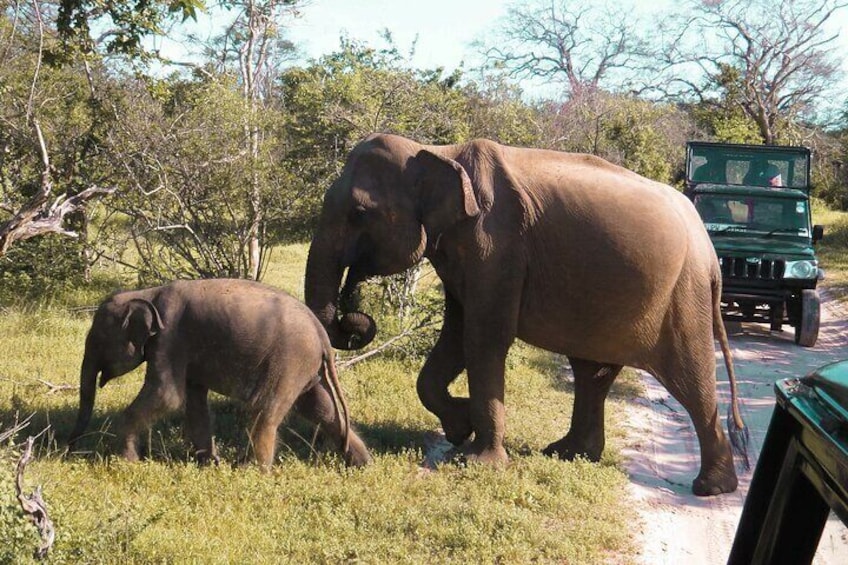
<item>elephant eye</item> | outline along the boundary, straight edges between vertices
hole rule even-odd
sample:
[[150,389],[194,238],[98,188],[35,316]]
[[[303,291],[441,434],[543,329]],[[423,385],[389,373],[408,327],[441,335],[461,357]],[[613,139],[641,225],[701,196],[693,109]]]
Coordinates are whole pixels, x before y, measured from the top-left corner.
[[350,217],[350,222],[354,225],[359,226],[364,224],[368,212],[364,205],[357,205],[351,210]]

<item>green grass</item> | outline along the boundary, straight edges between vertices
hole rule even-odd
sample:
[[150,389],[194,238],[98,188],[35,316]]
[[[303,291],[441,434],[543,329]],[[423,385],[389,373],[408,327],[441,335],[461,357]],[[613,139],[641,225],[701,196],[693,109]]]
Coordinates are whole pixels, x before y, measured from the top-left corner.
[[848,212],[830,210],[820,202],[814,202],[813,209],[813,217],[814,223],[823,225],[825,230],[824,237],[817,247],[817,253],[825,273],[825,279],[822,284],[831,289],[843,300],[848,294],[848,253]]
[[[277,462],[271,473],[231,465],[245,447],[247,422],[238,407],[222,397],[213,398],[216,440],[225,463],[218,467],[199,468],[191,462],[181,435],[179,413],[155,425],[149,434],[150,456],[144,463],[130,464],[109,455],[111,422],[139,391],[143,374],[139,370],[99,389],[86,446],[94,452],[90,457],[63,458],[62,448],[77,413],[77,390],[52,391],[43,382],[76,385],[90,313],[77,307],[98,302],[103,295],[92,291],[39,304],[6,306],[2,311],[4,326],[0,342],[0,429],[33,413],[29,434],[50,427],[37,441],[38,457],[27,470],[27,484],[41,484],[57,533],[52,562],[120,563],[312,563],[539,562],[578,563],[631,562],[635,554],[632,526],[635,512],[627,498],[627,478],[619,467],[624,405],[638,387],[632,374],[621,376],[608,405],[608,449],[601,463],[563,462],[541,456],[540,449],[567,431],[573,394],[557,356],[517,343],[509,357],[507,383],[507,448],[513,459],[506,469],[446,464],[433,472],[420,469],[425,434],[438,427],[438,421],[421,406],[414,389],[420,362],[381,355],[343,370],[341,377],[355,424],[372,451],[374,463],[363,470],[346,469],[332,453],[316,452],[310,444],[311,428],[294,417],[283,426]],[[37,541],[31,527],[21,521],[13,495],[0,493],[0,538],[11,540],[0,553],[0,561],[27,562]],[[301,297],[306,245],[275,248],[265,280]],[[10,489],[14,461],[5,445],[0,489]],[[466,385],[461,378],[454,388],[461,392]]]

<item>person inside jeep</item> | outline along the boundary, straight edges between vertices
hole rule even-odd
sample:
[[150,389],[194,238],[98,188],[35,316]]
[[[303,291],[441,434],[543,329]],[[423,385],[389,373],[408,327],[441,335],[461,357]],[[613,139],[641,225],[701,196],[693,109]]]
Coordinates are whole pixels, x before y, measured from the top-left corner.
[[692,182],[701,182],[722,183],[726,183],[726,160],[718,158],[713,159],[705,162],[694,170],[692,177]]
[[766,168],[764,175],[767,185],[773,187],[783,187],[783,182],[782,177],[779,168],[773,164],[769,164]]
[[745,185],[772,187],[782,187],[783,183],[782,176],[779,168],[775,165],[766,161],[752,161],[743,181]]

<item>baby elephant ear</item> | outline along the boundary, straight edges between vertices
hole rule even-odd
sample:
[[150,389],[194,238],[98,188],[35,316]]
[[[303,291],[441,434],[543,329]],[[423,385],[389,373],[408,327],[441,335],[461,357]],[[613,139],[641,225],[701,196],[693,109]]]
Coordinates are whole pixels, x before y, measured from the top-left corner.
[[416,171],[415,185],[419,217],[426,230],[428,238],[434,238],[454,224],[466,218],[477,216],[480,212],[469,175],[461,164],[451,159],[437,155],[427,150],[420,150],[415,157]]
[[133,299],[127,302],[127,310],[123,322],[122,327],[130,333],[131,340],[143,343],[148,338],[158,334],[162,331],[164,325],[157,309],[150,301],[143,299]]

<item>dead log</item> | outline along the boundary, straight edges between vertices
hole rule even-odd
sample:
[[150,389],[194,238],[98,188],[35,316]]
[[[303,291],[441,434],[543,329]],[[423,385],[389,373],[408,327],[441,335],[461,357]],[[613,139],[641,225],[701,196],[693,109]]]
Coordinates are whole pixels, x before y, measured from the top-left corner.
[[11,218],[0,224],[0,257],[4,256],[14,242],[49,233],[56,233],[71,237],[78,237],[78,234],[64,227],[64,217],[81,209],[87,201],[98,195],[110,194],[116,191],[115,187],[108,188],[92,186],[73,196],[60,195],[51,199],[53,187],[50,162],[43,136],[38,122],[34,121],[33,126],[37,136],[41,153],[43,170],[39,189]]
[[37,486],[34,492],[28,495],[23,493],[23,477],[25,469],[32,456],[34,437],[29,436],[23,453],[18,461],[16,475],[16,491],[17,497],[26,516],[38,529],[42,542],[40,546],[34,551],[34,557],[39,560],[46,558],[54,542],[55,536],[54,526],[47,512],[47,508],[41,493],[41,487]]

